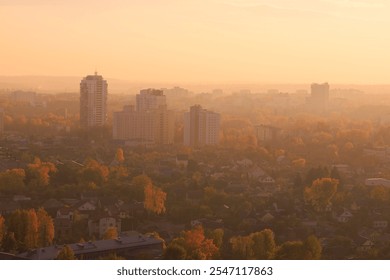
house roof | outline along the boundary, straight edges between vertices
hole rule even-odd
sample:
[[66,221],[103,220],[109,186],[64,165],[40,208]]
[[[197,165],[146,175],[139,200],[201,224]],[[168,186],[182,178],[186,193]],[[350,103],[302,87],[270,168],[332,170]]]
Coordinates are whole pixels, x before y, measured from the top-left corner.
[[[161,244],[163,241],[152,237],[140,234],[136,234],[129,236],[122,236],[115,239],[109,240],[105,240],[91,241],[83,243],[75,243],[67,245],[73,250],[76,257],[80,255],[91,253],[102,253],[113,250],[124,249],[134,249],[145,246],[150,245],[154,245]],[[44,247],[40,248],[17,255],[19,257],[30,259],[41,260],[48,260],[55,259],[63,247],[64,246],[53,245],[55,246]]]

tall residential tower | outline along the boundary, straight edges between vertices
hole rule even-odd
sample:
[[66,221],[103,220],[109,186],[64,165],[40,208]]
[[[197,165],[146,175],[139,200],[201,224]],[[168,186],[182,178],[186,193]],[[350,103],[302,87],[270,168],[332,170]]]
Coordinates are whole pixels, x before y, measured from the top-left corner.
[[195,105],[190,107],[190,111],[185,113],[184,120],[184,144],[188,146],[198,147],[206,145],[215,145],[219,143],[220,119],[220,114],[204,109],[199,105]]
[[105,125],[107,121],[107,81],[103,79],[103,77],[99,75],[95,71],[95,75],[89,75],[84,78],[80,83],[80,121],[81,127],[86,128],[101,126]]

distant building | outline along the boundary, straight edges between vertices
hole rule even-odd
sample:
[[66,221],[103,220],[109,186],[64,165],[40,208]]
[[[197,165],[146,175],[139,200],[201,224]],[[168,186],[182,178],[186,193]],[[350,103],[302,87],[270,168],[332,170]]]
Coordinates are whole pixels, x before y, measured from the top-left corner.
[[147,89],[142,91],[136,97],[136,111],[134,106],[124,106],[123,110],[118,112],[114,112],[113,119],[113,140],[121,140],[132,145],[146,145],[153,144],[157,145],[172,144],[174,136],[174,116],[173,112],[167,109],[165,96],[161,90]]
[[216,145],[219,143],[220,123],[220,114],[204,109],[199,105],[195,105],[190,108],[190,111],[185,113],[184,118],[184,144],[188,146],[197,147],[208,145]]
[[255,131],[255,134],[259,142],[265,142],[276,141],[278,138],[280,133],[280,129],[276,127],[268,125],[261,124],[254,127]]
[[138,93],[136,96],[136,110],[139,111],[145,111],[158,109],[162,107],[166,107],[166,97],[163,92],[163,90],[153,89],[149,88],[151,89],[145,89],[141,90],[139,95]]
[[328,106],[329,98],[329,85],[330,84],[326,83],[321,84],[313,83],[311,86],[311,93],[310,97],[307,98],[307,104],[313,108],[310,109],[314,109],[322,112],[326,110]]
[[11,100],[17,102],[22,102],[27,103],[31,105],[34,105],[36,100],[37,95],[36,92],[24,91],[15,91],[11,93]]
[[107,120],[107,87],[108,89],[107,81],[103,79],[103,77],[99,75],[95,71],[95,75],[89,75],[84,78],[83,79],[80,84],[80,121],[81,127],[86,128],[102,126],[106,124]]

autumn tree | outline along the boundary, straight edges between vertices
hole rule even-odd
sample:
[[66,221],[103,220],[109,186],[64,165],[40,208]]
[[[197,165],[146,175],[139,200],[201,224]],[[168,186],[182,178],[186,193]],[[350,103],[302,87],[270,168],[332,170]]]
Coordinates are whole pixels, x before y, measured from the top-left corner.
[[[172,252],[172,246],[176,245],[175,249],[177,252],[179,246],[185,249],[186,253],[186,259],[204,260],[213,259],[217,256],[219,251],[216,245],[214,244],[212,239],[206,238],[204,234],[204,230],[202,226],[197,226],[191,230],[185,231],[181,233],[181,237],[174,239],[168,247]],[[183,254],[177,254],[179,255],[183,257]]]
[[243,236],[233,237],[230,240],[233,256],[238,259],[273,259],[276,249],[276,244],[274,238],[274,234],[272,230],[268,229],[261,230],[263,231],[253,233],[247,236]]
[[325,211],[326,207],[329,206],[334,195],[336,194],[339,181],[337,179],[327,178],[322,178],[316,180],[312,183],[310,187],[306,187],[304,193],[305,200],[310,203],[317,212]]
[[68,245],[64,245],[60,251],[59,252],[56,258],[58,260],[75,260],[76,258],[73,251]]
[[30,209],[26,211],[27,219],[25,238],[24,239],[24,243],[27,248],[34,248],[38,247],[38,236],[39,224],[37,215],[35,210],[34,209]]
[[38,224],[38,243],[39,247],[43,247],[51,245],[54,238],[54,232],[55,234],[53,220],[43,208],[39,208],[37,212]]
[[43,246],[51,245],[54,237],[54,226],[52,218],[49,216],[43,208],[40,208],[37,213],[35,209],[23,210],[17,210],[12,213],[8,219],[8,232],[14,233],[14,236],[20,250],[24,250],[38,247]]
[[144,202],[144,206],[147,211],[151,213],[157,214],[161,214],[165,212],[166,210],[165,205],[166,197],[166,193],[159,188],[152,185],[151,181],[145,186],[144,191],[145,198]]
[[121,164],[123,163],[125,159],[124,157],[124,153],[122,148],[118,148],[116,151],[115,158],[117,162]]
[[54,164],[50,162],[42,162],[37,156],[32,163],[27,165],[27,181],[29,182],[29,186],[38,187],[44,187],[49,185],[50,181],[50,175],[55,172],[57,171],[57,170]]
[[108,240],[111,239],[116,239],[118,236],[118,232],[116,228],[115,227],[111,227],[109,228],[108,228],[104,234],[102,239]]

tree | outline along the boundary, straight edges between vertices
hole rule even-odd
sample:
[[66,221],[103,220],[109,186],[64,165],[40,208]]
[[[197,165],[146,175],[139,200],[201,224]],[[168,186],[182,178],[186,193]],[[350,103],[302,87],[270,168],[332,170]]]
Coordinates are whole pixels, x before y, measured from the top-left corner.
[[54,164],[50,162],[42,162],[37,156],[32,163],[27,165],[27,180],[29,181],[29,185],[31,186],[40,187],[44,187],[49,185],[50,181],[50,174],[51,174],[57,171],[57,170]]
[[247,236],[240,236],[231,238],[230,243],[231,243],[233,256],[238,259],[262,259],[264,260],[269,259],[273,259],[276,249],[276,244],[274,239],[274,235],[273,231],[269,229],[266,229],[259,232],[253,233]]
[[42,247],[49,246],[51,245],[54,238],[54,233],[55,233],[53,220],[43,208],[39,208],[37,212],[38,224],[38,246]]
[[125,159],[124,157],[124,153],[122,148],[118,148],[116,151],[115,159],[119,162],[118,163],[122,164],[123,163]]
[[276,251],[275,258],[281,260],[316,260],[321,259],[322,247],[318,239],[314,235],[310,235],[305,241],[288,241],[283,243]]
[[286,241],[280,246],[279,247],[276,252],[275,258],[279,260],[303,260],[304,258],[304,249],[303,242],[301,241]]
[[165,205],[166,197],[166,193],[159,188],[152,185],[151,181],[150,183],[149,184],[145,186],[144,191],[145,198],[144,202],[144,206],[147,211],[153,213],[157,214],[161,214],[165,212],[166,210]]
[[[203,260],[215,259],[218,255],[219,251],[216,245],[214,244],[212,239],[207,239],[204,234],[203,226],[196,226],[191,230],[185,231],[181,233],[181,237],[174,239],[168,247],[175,245],[180,246],[185,249],[186,255],[186,259]],[[181,253],[179,256],[183,256]],[[178,248],[175,249],[177,252]]]
[[320,242],[316,236],[312,235],[310,235],[304,242],[304,244],[303,244],[305,252],[304,253],[304,259],[311,260],[317,260],[321,259],[322,250],[322,246]]
[[3,250],[6,252],[11,252],[17,249],[18,246],[17,241],[15,238],[15,234],[12,232],[7,232],[3,238],[2,245]]
[[111,227],[107,229],[103,236],[103,239],[107,239],[105,240],[112,239],[116,239],[118,237],[118,233],[116,228],[115,227]]
[[314,181],[310,187],[305,188],[304,196],[306,201],[310,202],[314,209],[319,212],[324,211],[331,201],[334,195],[336,194],[339,181],[335,179],[329,178],[321,178]]
[[221,248],[223,244],[224,230],[220,228],[213,230],[209,235],[211,239],[212,239],[214,244],[220,249]]
[[109,175],[109,171],[108,167],[92,159],[87,159],[84,164],[84,166],[81,171],[80,174],[80,178],[81,182],[86,183],[93,183],[97,185],[98,186],[102,186],[107,180]]
[[30,209],[26,211],[27,217],[26,234],[24,240],[25,246],[30,249],[30,248],[34,248],[38,247],[38,231],[39,227],[38,218],[35,210],[34,209]]
[[181,246],[178,244],[173,243],[168,246],[167,247],[164,252],[163,258],[166,260],[185,260],[186,258],[187,253],[185,249]]
[[59,252],[56,258],[58,260],[74,260],[76,259],[73,251],[68,245],[64,245],[60,251]]

